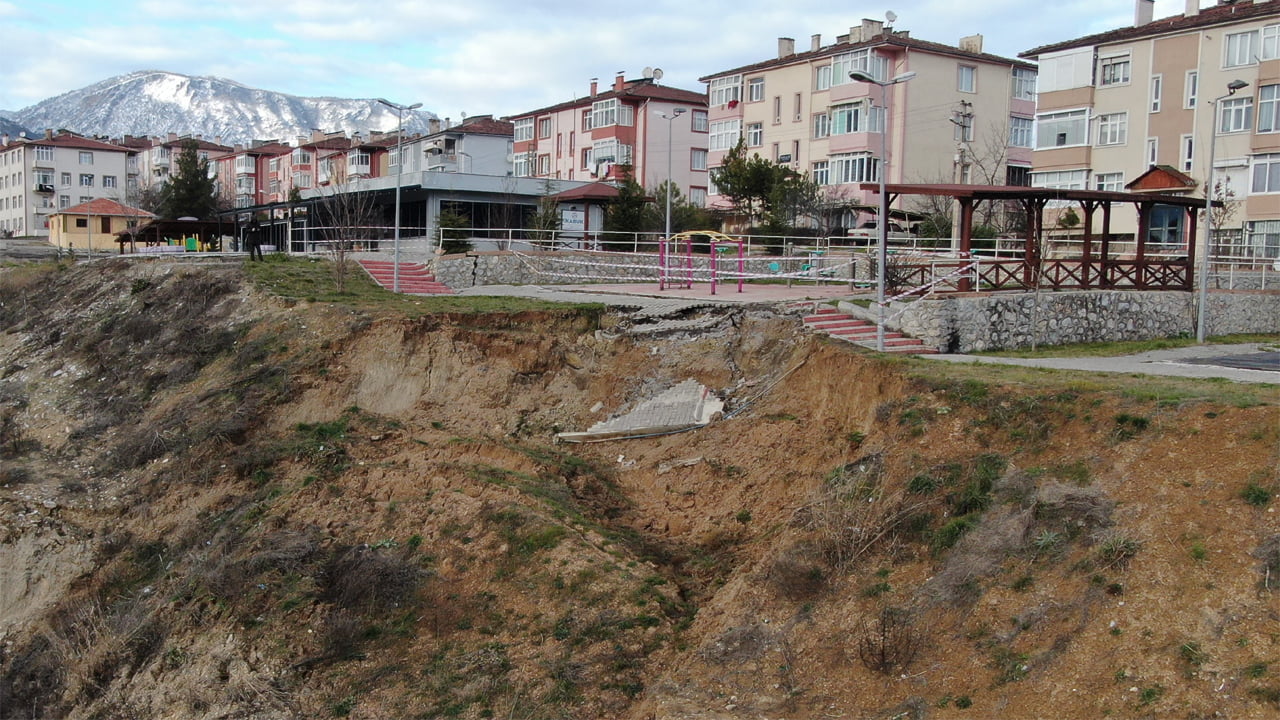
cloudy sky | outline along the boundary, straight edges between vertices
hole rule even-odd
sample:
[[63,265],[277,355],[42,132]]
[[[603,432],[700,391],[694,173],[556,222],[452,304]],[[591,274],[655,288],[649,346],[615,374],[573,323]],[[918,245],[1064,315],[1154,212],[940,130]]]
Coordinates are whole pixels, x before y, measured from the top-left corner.
[[[0,109],[12,111],[122,73],[147,69],[224,77],[252,87],[304,96],[384,97],[455,118],[461,113],[509,115],[584,95],[593,76],[609,82],[619,70],[638,78],[646,66],[662,68],[666,85],[701,91],[697,77],[773,57],[778,36],[795,37],[798,48],[808,48],[810,35],[821,33],[825,45],[865,17],[881,19],[889,9],[897,14],[896,28],[921,39],[953,44],[963,35],[984,34],[986,51],[1010,57],[1033,47],[1132,24],[1135,0],[883,0],[874,3],[821,0],[734,0],[570,3],[564,0],[385,0],[376,3],[347,0],[51,0],[34,2],[0,0],[0,27],[4,28],[5,59],[0,67]],[[1185,0],[1156,0],[1156,18],[1182,13]]]

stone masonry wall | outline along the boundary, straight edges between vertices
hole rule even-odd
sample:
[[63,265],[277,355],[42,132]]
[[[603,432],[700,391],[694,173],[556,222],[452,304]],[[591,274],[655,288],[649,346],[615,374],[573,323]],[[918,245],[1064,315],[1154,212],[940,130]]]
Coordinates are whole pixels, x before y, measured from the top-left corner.
[[[1034,342],[1045,345],[1146,339],[1194,335],[1197,295],[1183,292],[1128,291],[1091,291],[1087,292],[1047,292],[1040,294],[1039,307],[1034,293],[980,296],[953,296],[891,305],[886,314],[891,318],[888,325],[944,352],[968,352],[1029,346]],[[1280,294],[1243,291],[1215,291],[1208,294],[1208,335],[1280,332]]]

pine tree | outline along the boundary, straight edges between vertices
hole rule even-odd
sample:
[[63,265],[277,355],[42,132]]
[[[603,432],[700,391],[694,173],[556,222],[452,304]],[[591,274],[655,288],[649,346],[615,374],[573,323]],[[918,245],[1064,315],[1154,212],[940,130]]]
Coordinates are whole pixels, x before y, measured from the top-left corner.
[[187,140],[183,145],[176,161],[176,171],[162,190],[158,213],[162,218],[169,219],[192,217],[199,219],[212,219],[217,209],[216,183],[209,171],[209,161],[198,156],[198,144],[193,140]]

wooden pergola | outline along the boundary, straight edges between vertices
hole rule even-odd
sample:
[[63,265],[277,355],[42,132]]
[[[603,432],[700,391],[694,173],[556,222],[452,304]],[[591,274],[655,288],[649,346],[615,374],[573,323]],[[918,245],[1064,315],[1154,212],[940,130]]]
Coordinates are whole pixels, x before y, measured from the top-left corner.
[[[1197,213],[1204,208],[1205,200],[1183,195],[1091,190],[1070,190],[1017,186],[993,186],[950,184],[887,184],[886,189],[890,206],[900,195],[925,195],[951,197],[959,204],[959,250],[965,258],[972,253],[974,209],[979,203],[992,201],[1020,207],[1026,217],[1022,258],[982,258],[977,271],[978,289],[967,276],[956,283],[959,291],[1019,289],[1081,289],[1192,290],[1196,247]],[[1083,213],[1081,251],[1076,258],[1042,258],[1045,208],[1054,201],[1079,205]],[[1153,211],[1159,206],[1177,207],[1185,214],[1177,257],[1150,257],[1148,245]],[[1113,205],[1134,205],[1139,219],[1133,256],[1113,257],[1111,224]],[[903,285],[924,285],[937,266],[916,266],[908,263],[898,268]],[[1094,235],[1094,220],[1101,213],[1101,233]],[[861,184],[862,190],[878,191],[878,184]]]
[[181,219],[173,220],[157,219],[118,233],[116,237],[120,254],[124,254],[126,243],[130,248],[130,252],[137,252],[138,243],[148,247],[168,246],[169,240],[190,238],[194,237],[206,247],[216,251],[220,248],[224,230],[228,229],[227,224],[216,220],[203,220]]

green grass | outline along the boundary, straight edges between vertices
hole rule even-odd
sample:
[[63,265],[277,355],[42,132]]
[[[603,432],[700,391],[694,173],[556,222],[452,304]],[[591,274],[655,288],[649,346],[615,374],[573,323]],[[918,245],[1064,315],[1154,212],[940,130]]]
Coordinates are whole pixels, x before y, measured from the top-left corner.
[[[984,352],[981,354],[1000,357],[1027,358],[1102,357],[1132,355],[1157,350],[1165,350],[1193,346],[1197,344],[1194,338],[1163,338],[1148,340],[1087,343],[1068,345],[1039,347],[1034,350],[1024,348]],[[1240,334],[1207,338],[1210,343],[1233,344],[1256,343],[1280,343],[1280,335],[1268,334]]]
[[326,259],[295,257],[276,254],[267,256],[265,262],[245,262],[245,272],[251,281],[266,292],[285,298],[340,305],[362,310],[397,313],[412,317],[444,313],[460,313],[469,314],[559,310],[582,310],[601,311],[604,306],[594,303],[555,303],[518,297],[484,296],[422,296],[398,295],[377,285],[361,268],[352,261],[343,290],[338,290],[335,281],[333,261]]

